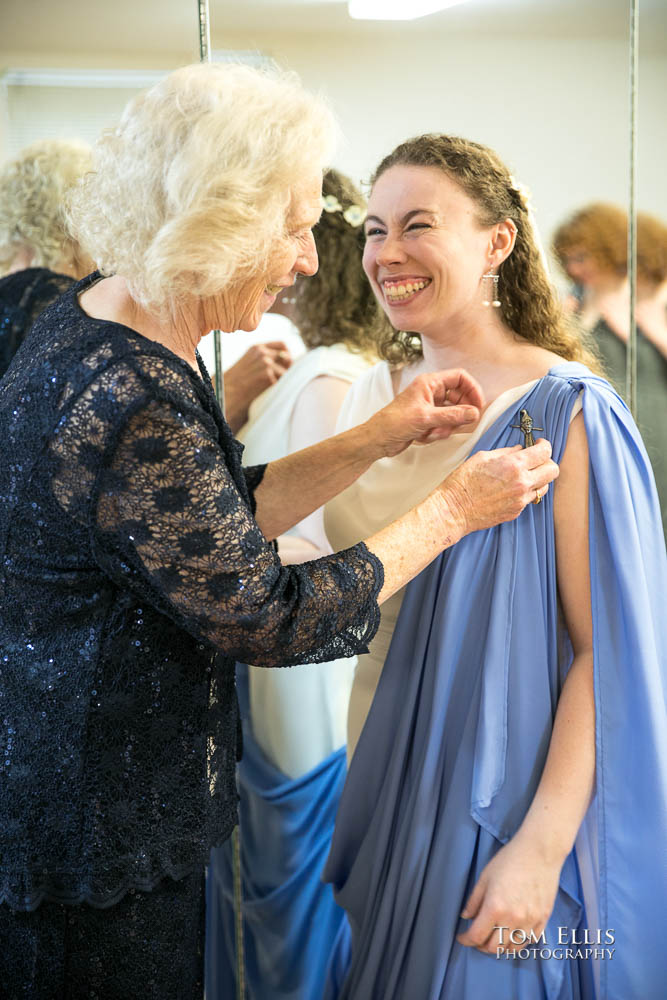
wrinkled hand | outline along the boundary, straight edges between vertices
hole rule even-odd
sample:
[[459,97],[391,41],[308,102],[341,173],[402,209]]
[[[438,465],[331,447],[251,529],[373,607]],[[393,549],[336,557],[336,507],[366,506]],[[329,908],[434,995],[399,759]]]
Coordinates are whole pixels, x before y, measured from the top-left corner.
[[496,955],[499,946],[508,951],[521,948],[524,933],[526,947],[535,946],[535,940],[543,931],[552,912],[558,888],[561,864],[545,856],[539,845],[518,833],[495,856],[484,868],[461,914],[464,919],[471,919],[472,923],[464,933],[457,936],[459,943]]
[[558,476],[558,467],[551,459],[551,445],[544,439],[539,439],[535,445],[525,449],[520,445],[488,451],[480,451],[467,460],[445,479],[440,488],[444,496],[449,511],[460,519],[462,534],[491,527],[497,524],[515,519],[528,503],[535,501],[537,490],[543,496],[551,482]]
[[385,457],[392,457],[402,452],[412,443],[426,444],[448,437],[459,429],[471,430],[478,421],[484,403],[481,387],[463,368],[420,375],[388,405],[371,417],[367,424]]
[[235,433],[246,420],[251,402],[268,387],[276,383],[292,363],[288,347],[284,342],[276,341],[257,344],[250,347],[242,357],[224,373],[225,405],[227,422]]

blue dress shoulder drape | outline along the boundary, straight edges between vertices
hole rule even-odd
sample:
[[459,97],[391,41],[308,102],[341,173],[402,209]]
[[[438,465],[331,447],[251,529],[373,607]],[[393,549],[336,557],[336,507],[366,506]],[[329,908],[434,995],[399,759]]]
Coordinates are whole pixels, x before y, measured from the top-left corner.
[[[518,828],[533,797],[544,766],[559,695],[572,655],[559,616],[553,522],[553,489],[515,521],[469,535],[437,559],[409,585],[375,698],[347,776],[325,873],[350,920],[351,939],[341,941],[329,983],[329,997],[374,1000],[664,1000],[667,980],[664,926],[667,913],[667,566],[654,481],[641,439],[624,404],[607,383],[577,363],[557,365],[488,429],[476,448],[489,449],[519,443],[519,411],[525,407],[552,444],[555,461],[563,455],[573,404],[581,391],[590,456],[590,550],[596,718],[596,791],[575,847],[563,868],[555,907],[537,956],[502,960],[459,945],[454,937],[469,924],[458,916],[483,867]],[[582,943],[587,928],[609,952],[595,962]],[[570,957],[557,947],[563,940],[578,953]]]

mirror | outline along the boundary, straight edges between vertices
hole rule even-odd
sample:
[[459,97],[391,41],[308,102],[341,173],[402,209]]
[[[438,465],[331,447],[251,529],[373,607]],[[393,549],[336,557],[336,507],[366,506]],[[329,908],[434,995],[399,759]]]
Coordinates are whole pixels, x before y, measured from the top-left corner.
[[636,181],[637,233],[635,314],[636,348],[636,368],[635,415],[651,460],[661,501],[664,531],[667,535],[667,231],[667,194],[657,161],[667,149],[667,128],[660,112],[657,94],[667,86],[667,11],[662,3],[649,0],[640,6],[641,16],[636,34],[636,87],[635,102]]

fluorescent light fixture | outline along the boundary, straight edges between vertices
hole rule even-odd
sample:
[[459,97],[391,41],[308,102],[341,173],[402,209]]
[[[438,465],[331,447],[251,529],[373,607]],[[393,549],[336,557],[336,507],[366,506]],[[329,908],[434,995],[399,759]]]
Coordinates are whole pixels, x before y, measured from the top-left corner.
[[0,83],[10,86],[27,86],[81,88],[142,89],[153,85],[168,75],[169,70],[99,69],[33,68],[10,68],[0,75]]
[[468,1],[466,0],[349,0],[348,9],[350,17],[356,19],[379,20],[411,20],[431,14]]

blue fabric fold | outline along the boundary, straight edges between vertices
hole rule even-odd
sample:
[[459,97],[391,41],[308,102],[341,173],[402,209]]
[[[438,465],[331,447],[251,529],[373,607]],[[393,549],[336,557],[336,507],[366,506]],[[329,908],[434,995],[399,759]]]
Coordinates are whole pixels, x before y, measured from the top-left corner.
[[[333,947],[346,925],[345,912],[334,902],[332,887],[323,883],[321,875],[331,841],[336,812],[346,773],[345,747],[341,748],[299,779],[289,779],[268,760],[253,737],[249,714],[247,666],[237,664],[237,682],[244,737],[244,755],[239,767],[242,905],[245,958],[246,1000],[320,1000]],[[229,1000],[236,995],[236,950],[232,853],[231,843],[212,851],[207,878],[206,1000]]]
[[[348,773],[325,874],[349,918],[352,940],[340,941],[341,955],[351,948],[346,976],[331,977],[328,996],[358,1000],[487,1000],[663,1000],[667,970],[662,928],[667,911],[667,634],[666,630],[667,566],[655,485],[643,444],[624,403],[605,381],[576,363],[557,365],[492,425],[479,442],[476,451],[517,444],[519,410],[525,407],[552,443],[556,462],[565,448],[572,407],[581,391],[590,455],[590,550],[595,673],[597,766],[596,791],[577,844],[564,865],[554,910],[546,930],[546,948],[582,941],[585,929],[602,930],[603,945],[616,951],[597,963],[581,957],[498,959],[458,945],[454,937],[469,924],[458,916],[484,866],[519,827],[543,771],[559,694],[573,655],[559,618],[551,489],[540,505],[530,505],[516,521],[468,536],[437,559],[409,585],[374,701]],[[582,875],[593,868],[595,893]]]

